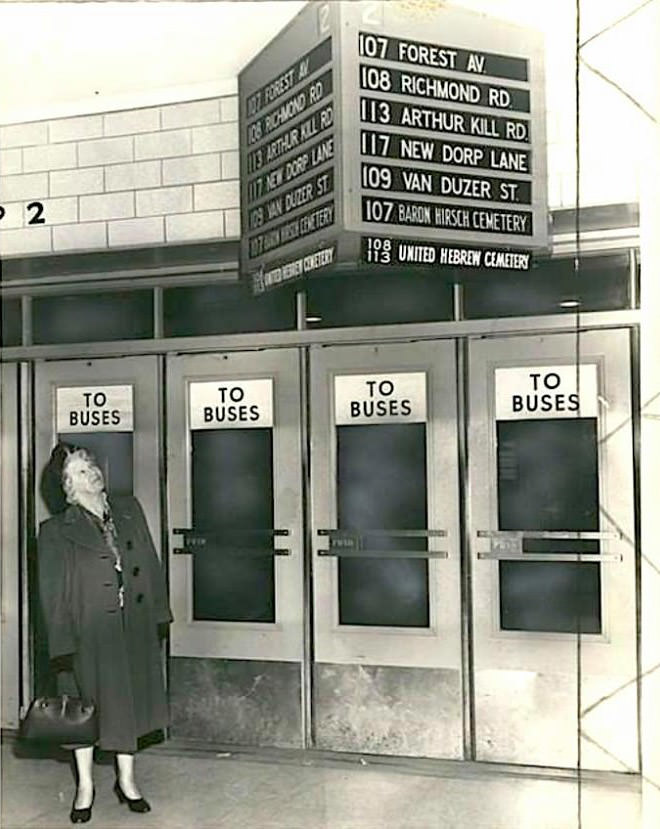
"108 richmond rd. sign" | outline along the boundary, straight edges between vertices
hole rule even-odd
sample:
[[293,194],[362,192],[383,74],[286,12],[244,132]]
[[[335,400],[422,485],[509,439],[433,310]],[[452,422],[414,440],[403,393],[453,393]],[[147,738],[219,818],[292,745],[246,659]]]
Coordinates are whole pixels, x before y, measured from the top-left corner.
[[239,75],[241,170],[241,269],[256,293],[336,265],[403,265],[528,270],[532,251],[548,244],[543,55],[540,34],[462,10],[441,8],[423,19],[403,14],[397,2],[310,3]]

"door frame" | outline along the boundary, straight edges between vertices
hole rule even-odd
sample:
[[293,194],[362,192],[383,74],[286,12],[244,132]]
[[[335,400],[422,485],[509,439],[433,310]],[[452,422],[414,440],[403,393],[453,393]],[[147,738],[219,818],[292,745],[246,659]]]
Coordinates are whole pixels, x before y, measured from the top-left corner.
[[[474,591],[481,591],[485,615],[476,615],[479,594],[472,597],[475,619],[472,641],[473,653],[471,677],[475,710],[479,705],[479,675],[491,675],[491,682],[501,683],[507,671],[528,673],[539,680],[534,692],[539,698],[544,693],[542,675],[556,675],[558,682],[550,692],[561,698],[560,677],[568,683],[572,677],[578,683],[576,694],[586,708],[580,719],[581,748],[576,750],[577,762],[589,768],[605,768],[610,761],[590,744],[589,731],[606,744],[609,737],[598,723],[604,712],[591,713],[609,696],[612,685],[628,687],[629,677],[638,675],[639,602],[637,576],[639,546],[636,537],[635,453],[632,424],[635,418],[630,330],[580,332],[580,366],[591,366],[598,378],[594,404],[597,408],[599,530],[584,535],[600,538],[600,590],[602,629],[597,635],[505,630],[500,629],[498,559],[517,559],[510,551],[490,552],[488,534],[497,528],[497,496],[493,487],[496,468],[495,370],[500,369],[568,365],[576,354],[574,338],[567,334],[529,335],[530,350],[521,349],[521,338],[514,335],[499,339],[491,348],[482,340],[471,351],[469,383],[473,392],[468,425],[472,439],[468,471],[473,479],[487,470],[490,489],[466,493],[474,519],[469,541]],[[491,750],[479,734],[479,716],[474,720],[475,760],[517,762],[510,756],[505,760],[497,749]],[[624,740],[615,746],[626,755],[618,761],[619,771],[635,772],[637,767],[634,748]],[[625,734],[636,728],[637,712],[631,712],[629,700],[619,701],[630,720],[636,721]],[[530,737],[531,751],[543,742]],[[625,585],[626,593],[613,589],[614,584]],[[541,753],[529,764],[542,764]],[[580,663],[574,676],[576,658]],[[605,655],[607,670],[601,664]]]
[[[447,622],[437,609],[440,582],[448,570],[454,571],[455,595],[448,611],[460,616],[458,493],[458,475],[454,478],[451,473],[434,475],[431,461],[437,456],[448,457],[457,463],[455,350],[452,343],[438,342],[436,361],[421,344],[402,343],[373,346],[341,346],[311,351],[312,373],[312,441],[319,433],[325,433],[329,442],[326,454],[311,458],[312,480],[311,498],[315,522],[312,526],[314,570],[324,582],[315,581],[314,623],[320,624],[321,613],[325,624],[318,632],[324,649],[324,661],[352,664],[408,666],[410,660],[391,654],[392,641],[396,636],[411,643],[418,640],[423,653],[416,667],[460,667],[460,641],[457,649],[447,646],[443,655],[433,646]],[[328,540],[317,537],[321,527],[336,528],[336,451],[334,413],[334,377],[339,376],[379,374],[423,372],[426,376],[426,487],[429,530],[440,531],[443,535],[428,537],[429,558],[429,628],[381,628],[339,624],[337,607],[327,607],[327,600],[337,597],[338,583],[337,556],[324,556],[319,553],[328,547]],[[447,514],[440,515],[441,505],[447,505]],[[376,644],[380,636],[384,637],[380,646]],[[355,655],[356,648],[366,655]],[[342,642],[332,643],[335,636]],[[445,385],[443,371],[448,375]]]
[[[301,617],[305,615],[302,598],[303,518],[300,427],[299,356],[295,349],[284,351],[280,349],[260,352],[171,355],[167,362],[167,412],[168,524],[171,604],[175,620],[171,634],[170,655],[206,658],[246,659],[303,662],[303,637],[292,630],[292,616],[299,605]],[[273,623],[201,621],[192,619],[192,557],[175,552],[182,549],[183,536],[175,529],[191,527],[191,440],[189,390],[191,382],[208,382],[217,377],[223,381],[260,379],[266,376],[273,379],[273,483],[275,528],[285,529],[287,536],[276,539],[275,547],[289,550],[287,556],[274,556],[275,597],[276,617]],[[184,495],[175,493],[172,471],[175,467],[185,472]],[[277,491],[288,491],[289,498],[275,497]],[[296,376],[292,378],[287,375],[295,368]]]

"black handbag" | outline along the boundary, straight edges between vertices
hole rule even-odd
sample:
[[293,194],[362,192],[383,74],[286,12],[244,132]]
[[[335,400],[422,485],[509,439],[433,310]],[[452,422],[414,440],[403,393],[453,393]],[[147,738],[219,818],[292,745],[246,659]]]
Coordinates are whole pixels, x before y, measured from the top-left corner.
[[96,708],[94,703],[64,694],[53,697],[38,697],[32,701],[20,726],[19,735],[23,740],[63,745],[71,744],[88,745],[94,744],[98,738],[98,726]]

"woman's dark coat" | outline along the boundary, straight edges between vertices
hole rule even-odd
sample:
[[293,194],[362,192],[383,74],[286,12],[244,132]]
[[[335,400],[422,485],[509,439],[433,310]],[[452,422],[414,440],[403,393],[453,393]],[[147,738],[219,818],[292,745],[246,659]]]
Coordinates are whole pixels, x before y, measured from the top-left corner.
[[38,543],[38,563],[41,600],[47,627],[51,659],[72,653],[76,682],[83,697],[93,699],[99,711],[99,746],[103,749],[129,753],[136,750],[138,736],[163,727],[167,724],[167,703],[163,684],[158,625],[172,621],[162,570],[140,505],[134,497],[110,498],[122,561],[125,590],[123,611],[119,605],[117,581],[113,554],[105,542],[100,528],[87,512],[75,504],[41,524]]

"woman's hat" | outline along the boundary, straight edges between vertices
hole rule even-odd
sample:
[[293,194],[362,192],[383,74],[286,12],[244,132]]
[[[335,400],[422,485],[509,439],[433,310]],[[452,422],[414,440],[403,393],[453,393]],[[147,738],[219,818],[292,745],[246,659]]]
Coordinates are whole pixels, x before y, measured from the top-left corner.
[[79,447],[60,441],[53,449],[41,476],[40,491],[48,509],[51,514],[57,514],[66,508],[67,502],[62,483],[63,468],[66,458]]

